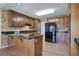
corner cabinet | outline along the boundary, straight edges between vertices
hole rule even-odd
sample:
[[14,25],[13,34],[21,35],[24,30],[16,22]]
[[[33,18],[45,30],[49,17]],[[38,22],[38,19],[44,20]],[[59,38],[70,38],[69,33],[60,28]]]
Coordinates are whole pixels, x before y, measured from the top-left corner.
[[42,42],[43,44],[42,40],[43,40],[42,36],[37,37],[32,39],[27,40],[25,39],[23,40],[24,46],[24,50],[27,54],[29,56],[42,56],[42,51],[43,53],[42,49],[43,51],[43,46]]

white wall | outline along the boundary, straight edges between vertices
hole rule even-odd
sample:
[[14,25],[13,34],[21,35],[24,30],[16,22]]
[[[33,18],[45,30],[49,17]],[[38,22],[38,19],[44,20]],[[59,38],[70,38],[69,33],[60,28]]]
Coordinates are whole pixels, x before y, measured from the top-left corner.
[[45,34],[45,22],[41,22],[41,33],[42,35]]
[[43,35],[43,46],[45,46],[45,23],[47,22],[46,19],[41,19],[41,35]]
[[47,21],[47,19],[41,19],[41,33],[42,35],[45,34],[45,24]]

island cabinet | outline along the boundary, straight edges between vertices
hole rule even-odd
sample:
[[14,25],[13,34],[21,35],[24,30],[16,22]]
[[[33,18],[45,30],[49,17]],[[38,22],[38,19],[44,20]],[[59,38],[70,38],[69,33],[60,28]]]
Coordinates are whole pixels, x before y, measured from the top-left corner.
[[39,38],[35,38],[34,42],[35,46],[34,51],[35,51],[35,55],[42,55],[42,47],[43,49],[42,44],[42,37],[37,37]]
[[42,37],[40,37],[42,36],[38,37],[28,40],[24,39],[23,42],[24,46],[24,50],[28,56],[41,56],[42,54],[42,47],[43,49],[42,44]]
[[17,49],[18,52],[19,50],[19,54],[21,54],[27,56],[41,56],[42,54],[42,49],[43,47],[42,42],[42,38],[43,40],[42,36],[39,36],[28,39],[20,38],[14,37],[10,37],[9,35],[9,43],[10,47]]

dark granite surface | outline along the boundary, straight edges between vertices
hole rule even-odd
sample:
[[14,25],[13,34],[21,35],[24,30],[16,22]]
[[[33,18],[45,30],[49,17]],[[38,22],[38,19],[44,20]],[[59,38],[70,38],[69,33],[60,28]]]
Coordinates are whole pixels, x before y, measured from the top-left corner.
[[[3,31],[0,33],[5,34],[13,34],[17,31]],[[20,31],[20,33],[25,33],[32,32],[36,32],[36,30],[28,30],[26,31]]]
[[38,34],[36,35],[32,35],[28,36],[22,35],[17,36],[13,34],[9,34],[8,36],[13,38],[14,37],[21,39],[28,39],[29,40],[35,38],[42,36],[43,35]]

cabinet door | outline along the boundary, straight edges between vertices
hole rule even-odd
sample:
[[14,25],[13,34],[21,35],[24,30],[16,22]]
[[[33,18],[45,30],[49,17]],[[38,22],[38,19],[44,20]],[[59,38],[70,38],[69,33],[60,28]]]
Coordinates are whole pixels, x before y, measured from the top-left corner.
[[12,11],[8,11],[8,26],[12,26],[13,22],[12,23],[12,18],[14,13]]
[[39,34],[41,31],[41,23],[39,19],[35,19],[35,28]]
[[16,41],[16,45],[18,49],[23,49],[23,39],[21,39],[17,38]]
[[14,37],[10,36],[8,36],[8,45],[11,47],[15,47],[16,45],[16,39]]
[[24,46],[24,50],[26,54],[26,55],[30,56],[34,56],[34,39],[29,39],[31,40],[25,39],[23,41]]
[[34,29],[35,27],[35,20],[33,19],[32,18],[30,22],[31,24],[31,28]]
[[31,23],[31,19],[25,16],[25,21],[26,25],[30,25]]
[[19,55],[25,55],[24,52],[23,41],[23,39],[17,38],[16,41],[16,48],[18,52]]
[[11,21],[13,22],[12,26],[19,27],[21,27],[25,25],[25,21],[24,16],[21,15],[16,13],[14,16],[13,16]]
[[21,27],[25,25],[25,20],[24,15],[21,14],[13,11],[8,11],[8,20],[9,18],[8,22],[9,26],[16,27]]
[[40,37],[35,38],[35,55],[37,56],[41,56],[42,54],[42,47],[43,49],[42,44],[42,36]]

